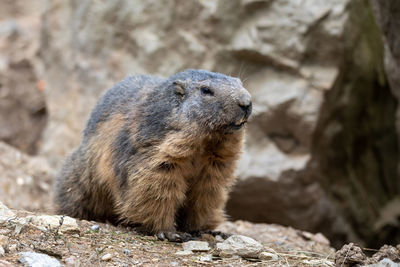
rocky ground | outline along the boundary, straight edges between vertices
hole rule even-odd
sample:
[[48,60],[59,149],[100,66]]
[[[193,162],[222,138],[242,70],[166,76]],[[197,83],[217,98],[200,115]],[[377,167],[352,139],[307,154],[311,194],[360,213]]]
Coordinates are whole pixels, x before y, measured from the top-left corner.
[[[254,225],[245,222],[227,223],[220,226],[220,230],[229,231],[234,234],[225,240],[220,236],[214,237],[205,233],[197,240],[184,243],[172,243],[158,240],[152,236],[143,236],[131,229],[92,222],[76,220],[72,218],[53,215],[37,215],[27,212],[10,210],[3,204],[0,208],[0,267],[24,264],[28,266],[34,266],[33,261],[48,261],[51,267],[60,264],[71,266],[203,266],[209,265],[218,266],[241,266],[245,265],[260,266],[288,265],[293,266],[334,266],[334,250],[329,247],[329,242],[320,234],[316,235],[280,226],[263,224]],[[252,236],[259,236],[258,241],[243,235]]]
[[[52,176],[54,172],[45,159],[37,156],[30,156],[0,141],[0,267],[20,265],[31,266],[195,266],[333,266],[351,266],[371,264],[384,260],[400,261],[399,247],[386,246],[369,258],[365,255],[372,253],[353,244],[347,245],[337,252],[330,246],[330,242],[320,233],[314,234],[274,224],[255,224],[245,221],[227,222],[219,226],[217,230],[232,235],[226,239],[221,236],[214,236],[207,234],[186,243],[174,243],[158,240],[152,236],[145,236],[130,228],[80,220],[52,214],[51,195]],[[34,265],[44,261],[47,265]]]
[[[321,266],[399,266],[394,263],[400,261],[399,247],[384,246],[370,258],[365,255],[361,248],[351,243],[345,246],[335,254],[335,250],[329,247],[329,241],[320,234],[314,235],[310,233],[276,225],[256,224],[239,221],[234,223],[228,222],[221,225],[218,230],[226,231],[233,235],[225,239],[220,235],[215,236],[204,234],[195,240],[182,243],[174,243],[158,240],[154,237],[141,235],[134,230],[126,227],[117,227],[100,223],[76,220],[67,216],[51,215],[39,215],[24,211],[10,210],[0,202],[0,267],[21,266],[168,266]],[[257,236],[257,240],[248,236]]]

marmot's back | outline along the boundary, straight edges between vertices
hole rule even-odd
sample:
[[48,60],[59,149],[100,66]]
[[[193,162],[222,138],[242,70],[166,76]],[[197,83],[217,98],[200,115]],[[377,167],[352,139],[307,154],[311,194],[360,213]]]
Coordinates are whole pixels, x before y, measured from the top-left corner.
[[241,148],[243,136],[243,128],[251,112],[251,98],[238,79],[220,74],[201,70],[188,70],[164,79],[151,76],[138,76],[128,77],[106,92],[93,111],[86,127],[83,140],[79,148],[68,158],[56,180],[56,202],[59,212],[81,218],[92,220],[108,220],[114,223],[123,222],[131,224],[142,224],[150,233],[157,233],[170,239],[176,239],[175,229],[190,231],[213,229],[224,219],[223,210],[230,187],[234,181],[234,168]]
[[106,121],[109,117],[111,115],[119,113],[123,114],[127,114],[132,107],[136,102],[140,102],[140,92],[147,88],[153,88],[160,84],[164,79],[158,77],[146,75],[140,75],[136,76],[128,76],[105,93],[92,112],[89,120],[85,129],[85,136],[89,135],[94,133],[97,124]]

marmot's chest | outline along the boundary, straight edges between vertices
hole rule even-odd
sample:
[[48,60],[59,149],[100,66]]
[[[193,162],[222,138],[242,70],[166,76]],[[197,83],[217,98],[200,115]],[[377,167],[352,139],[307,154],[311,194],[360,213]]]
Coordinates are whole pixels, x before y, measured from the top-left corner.
[[188,171],[184,173],[185,179],[189,187],[194,184],[200,179],[205,179],[205,176],[209,175],[210,171],[214,168],[213,159],[213,151],[207,151],[200,147],[191,157],[182,162],[182,167]]

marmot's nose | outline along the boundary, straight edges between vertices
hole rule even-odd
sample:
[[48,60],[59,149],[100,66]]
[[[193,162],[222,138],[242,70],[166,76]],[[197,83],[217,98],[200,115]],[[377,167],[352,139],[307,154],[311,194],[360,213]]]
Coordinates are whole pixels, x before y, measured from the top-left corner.
[[241,108],[244,111],[248,112],[251,108],[252,105],[251,98],[248,94],[244,95],[239,99],[238,104]]
[[242,110],[247,112],[251,108],[252,104],[251,102],[247,103],[239,103],[239,107],[240,106]]

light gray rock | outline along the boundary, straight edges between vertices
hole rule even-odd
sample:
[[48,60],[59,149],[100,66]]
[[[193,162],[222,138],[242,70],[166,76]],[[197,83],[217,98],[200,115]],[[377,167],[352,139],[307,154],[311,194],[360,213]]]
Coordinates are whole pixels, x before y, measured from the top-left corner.
[[186,256],[194,254],[191,250],[181,250],[183,251],[179,251],[175,253],[175,255],[182,256]]
[[365,265],[361,267],[400,267],[400,263],[396,263],[391,260],[391,259],[386,258],[384,259],[383,259],[377,263],[375,264]]
[[54,230],[58,229],[61,233],[76,233],[80,231],[79,227],[75,219],[68,216],[52,215],[41,215],[37,216],[34,216],[28,217],[33,224],[40,227],[45,227],[50,230]]
[[12,218],[16,217],[15,216],[14,212],[13,212],[1,202],[0,203],[0,224],[12,219]]
[[4,257],[5,255],[5,248],[4,250],[3,246],[0,245],[0,257]]
[[211,262],[212,260],[212,256],[211,254],[207,254],[202,256],[198,259],[202,262]]
[[60,267],[62,266],[58,260],[45,254],[33,252],[21,252],[20,255],[19,262],[20,262],[26,266],[33,267]]
[[233,235],[224,241],[224,242],[216,244],[216,248],[219,253],[225,254],[238,255],[242,257],[257,258],[263,247],[260,243],[253,239],[252,238],[240,235]]
[[92,227],[91,225],[91,230],[96,231],[98,231],[100,227],[98,226],[100,225],[93,225]]
[[210,250],[210,248],[208,242],[202,241],[187,241],[189,242],[184,242],[182,245],[184,250],[188,251],[199,252],[205,252]]
[[110,261],[112,258],[113,257],[112,254],[108,253],[104,255],[101,257],[102,262],[103,261]]

